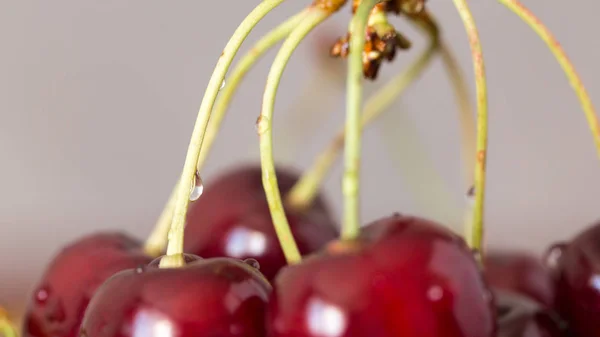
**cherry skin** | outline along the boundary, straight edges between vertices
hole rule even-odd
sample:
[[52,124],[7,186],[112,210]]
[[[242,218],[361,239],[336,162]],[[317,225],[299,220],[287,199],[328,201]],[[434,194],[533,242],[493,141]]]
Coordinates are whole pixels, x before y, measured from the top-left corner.
[[301,263],[283,268],[275,280],[274,287],[267,313],[267,329],[270,337],[321,337],[385,337],[408,336],[431,337],[482,337],[495,336],[495,316],[491,296],[472,254],[461,238],[432,222],[419,218],[397,215],[376,221],[365,228],[357,241],[331,243],[325,250],[307,258]]
[[552,249],[552,255],[559,255],[553,263],[553,271],[557,284],[557,306],[561,315],[570,325],[576,336],[583,337],[600,336],[600,290],[600,222],[583,231],[566,244],[555,245]]
[[514,292],[496,289],[494,292],[498,321],[498,332],[497,337],[560,337],[565,336],[565,332],[561,323],[553,312],[539,304],[539,303],[527,296]]
[[24,318],[23,337],[73,337],[78,336],[78,332],[84,312],[91,298],[99,286],[107,279],[117,272],[149,263],[153,259],[143,252],[142,243],[122,233],[97,233],[78,240],[62,249],[50,263],[42,277],[28,304],[28,308]]
[[[184,251],[207,258],[214,257],[229,257],[241,259],[254,258],[260,263],[262,272],[270,281],[282,267],[287,264],[274,229],[262,182],[260,166],[243,166],[235,170],[227,172],[206,187],[201,197],[190,205],[185,232]],[[304,255],[316,251],[338,236],[337,228],[328,211],[323,198],[318,197],[310,207],[302,212],[293,210],[289,207],[285,207],[287,217],[300,252]],[[282,197],[288,193],[299,178],[299,174],[289,169],[280,168],[276,171]]]
[[484,276],[488,284],[494,288],[516,292],[529,297],[547,307],[552,308],[554,304],[555,288],[549,269],[539,260],[529,254],[522,252],[500,251],[488,251],[485,257],[484,266]]
[[81,329],[81,337],[136,337],[140,336],[181,337],[214,336],[225,337],[230,336],[265,337],[264,316],[271,287],[265,277],[249,264],[230,258],[212,258],[191,262],[180,268],[151,268],[122,271],[111,278],[100,288],[92,300],[84,317]]

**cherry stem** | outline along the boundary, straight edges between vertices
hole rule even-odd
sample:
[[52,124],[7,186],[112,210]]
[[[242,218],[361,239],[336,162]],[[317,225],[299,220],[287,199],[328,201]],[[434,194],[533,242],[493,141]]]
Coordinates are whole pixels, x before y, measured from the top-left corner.
[[486,177],[487,137],[487,92],[484,60],[479,36],[475,22],[466,0],[453,0],[456,8],[463,22],[469,40],[473,61],[476,88],[477,106],[477,128],[476,159],[474,175],[474,190],[473,221],[465,223],[465,237],[467,242],[473,251],[479,252],[475,255],[481,265],[483,258],[484,212],[484,197]]
[[19,335],[18,331],[6,316],[6,314],[2,308],[0,308],[0,336],[5,337],[18,337]]
[[[203,142],[196,168],[197,171],[200,172],[211,149],[226,113],[228,107],[237,89],[247,74],[261,57],[276,44],[287,36],[292,30],[302,19],[305,13],[301,12],[287,20],[272,30],[258,41],[244,56],[238,63],[227,79],[227,83],[219,94],[215,104],[205,133]],[[153,231],[147,240],[145,245],[145,249],[148,254],[154,256],[159,255],[167,244],[167,235],[170,228],[176,198],[177,184],[173,190],[170,197],[157,222]]]
[[[438,32],[437,27],[433,27],[430,35],[431,42],[427,49],[403,72],[391,80],[375,94],[366,101],[361,120],[361,128],[366,127],[390,107],[395,100],[423,73],[439,46]],[[314,200],[318,193],[319,188],[331,168],[344,144],[345,138],[345,130],[341,129],[336,135],[324,151],[319,155],[310,169],[302,176],[289,193],[286,200],[288,205],[296,210],[302,210],[307,208]]]
[[225,47],[212,74],[199,110],[197,120],[192,135],[181,177],[177,186],[172,222],[170,227],[166,258],[161,259],[160,267],[175,267],[184,265],[183,253],[184,227],[191,189],[196,178],[196,168],[205,133],[213,106],[228,69],[241,45],[252,30],[268,13],[286,0],[263,0],[240,24]]
[[359,205],[361,146],[361,112],[362,108],[363,52],[366,40],[365,32],[370,14],[373,8],[383,0],[362,0],[358,6],[351,23],[350,44],[348,63],[346,99],[346,121],[345,130],[346,136],[344,162],[344,174],[342,183],[344,200],[344,208],[342,234],[342,240],[352,240],[360,234],[360,209]]
[[277,91],[284,71],[293,53],[309,32],[330,16],[333,12],[314,5],[308,7],[302,21],[290,34],[281,47],[273,62],[268,75],[263,97],[262,110],[257,122],[257,128],[260,140],[260,153],[263,184],[275,230],[288,264],[294,264],[301,261],[301,256],[288,223],[281,197],[275,170],[272,145],[273,141],[272,122]]
[[546,26],[527,8],[523,4],[516,0],[497,0],[517,15],[534,30],[537,35],[544,41],[559,63],[578,97],[594,139],[596,148],[600,157],[600,124],[593,105],[579,75],[560,44]]
[[466,182],[467,189],[472,187],[474,174],[476,146],[476,126],[474,109],[470,101],[470,97],[467,84],[464,78],[463,74],[457,61],[451,50],[445,42],[441,40],[440,45],[440,52],[443,64],[452,86],[459,109],[458,117],[461,129],[461,154],[463,161],[464,178]]

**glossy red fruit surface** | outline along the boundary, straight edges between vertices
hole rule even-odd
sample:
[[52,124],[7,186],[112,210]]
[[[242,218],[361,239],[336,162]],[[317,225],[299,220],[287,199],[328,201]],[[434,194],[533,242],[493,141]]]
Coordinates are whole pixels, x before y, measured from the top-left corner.
[[[287,264],[275,232],[262,183],[260,166],[246,166],[226,173],[205,187],[203,194],[199,199],[191,204],[185,230],[184,251],[207,258],[224,256],[242,259],[254,257],[260,264],[262,273],[270,280],[274,277],[278,270]],[[324,201],[319,196],[310,208],[303,212],[297,212],[286,207],[286,214],[297,244],[302,254],[306,254],[316,251],[338,236],[337,227],[328,212]],[[299,176],[296,172],[281,168],[276,171],[282,197],[291,190]]]
[[79,327],[85,310],[91,298],[99,286],[107,279],[117,272],[149,263],[153,259],[144,253],[140,242],[122,233],[100,233],[82,238],[66,247],[51,261],[32,296],[29,300],[28,307],[24,320],[23,337],[73,337],[78,336]]
[[557,306],[561,316],[566,319],[577,336],[582,337],[593,337],[600,336],[600,223],[596,223],[578,235],[567,244],[555,246],[553,254],[557,254],[556,250],[560,250],[553,270],[557,283]]
[[192,262],[181,268],[165,269],[151,268],[123,271],[110,278],[97,292],[87,310],[81,327],[81,337],[192,337],[205,336],[226,337],[231,336],[264,337],[264,316],[266,304],[271,288],[266,279],[254,268],[243,262],[228,258],[213,258]]
[[494,288],[516,292],[529,297],[537,301],[541,304],[549,308],[553,308],[555,297],[555,286],[549,270],[541,261],[528,253],[507,251],[488,251],[485,257],[484,277],[489,285]]
[[339,337],[387,337],[408,336],[431,337],[482,337],[495,336],[495,315],[491,296],[471,252],[460,238],[435,223],[419,218],[395,215],[377,221],[366,227],[358,241],[351,243],[338,243],[329,245],[325,251],[305,259],[302,263],[284,268],[276,278],[267,316],[267,328],[270,337],[314,337],[318,336]]
[[561,323],[553,312],[542,306],[537,302],[527,296],[517,293],[508,291],[496,290],[494,293],[498,319],[498,337],[559,337],[566,336]]

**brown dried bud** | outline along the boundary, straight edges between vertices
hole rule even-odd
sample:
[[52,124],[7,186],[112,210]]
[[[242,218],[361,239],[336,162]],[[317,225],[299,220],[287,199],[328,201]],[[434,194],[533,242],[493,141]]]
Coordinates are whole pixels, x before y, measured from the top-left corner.
[[[393,29],[385,31],[382,35],[375,27],[369,26],[366,31],[366,39],[362,57],[363,63],[363,72],[365,77],[372,80],[376,78],[381,65],[384,60],[392,61],[395,57],[397,49],[408,49],[411,44],[405,37]],[[339,39],[332,47],[330,51],[331,56],[346,58],[349,53],[349,45],[350,35],[349,33],[344,37]]]

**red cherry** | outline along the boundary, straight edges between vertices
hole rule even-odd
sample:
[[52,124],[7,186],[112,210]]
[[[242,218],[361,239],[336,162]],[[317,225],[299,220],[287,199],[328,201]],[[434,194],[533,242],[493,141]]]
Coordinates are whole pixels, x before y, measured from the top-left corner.
[[431,337],[482,337],[495,336],[495,318],[491,296],[471,252],[460,238],[435,223],[419,218],[395,215],[377,221],[365,228],[360,238],[354,242],[330,244],[325,251],[305,259],[302,263],[283,268],[276,279],[267,314],[267,328],[270,337],[306,337],[310,336],[353,337],[385,337],[408,336]]
[[508,291],[496,290],[494,292],[498,318],[498,333],[497,337],[562,337],[565,333],[561,323],[553,313],[536,302],[532,299],[524,295]]
[[582,337],[600,336],[600,291],[600,223],[597,223],[579,234],[567,244],[555,245],[552,249],[552,255],[558,255],[553,262],[553,272],[557,280],[557,302],[558,310],[571,326],[577,336]]
[[516,292],[529,297],[550,308],[554,305],[555,289],[554,283],[549,271],[540,260],[524,252],[496,251],[490,251],[486,254],[485,261],[484,276],[491,287]]
[[244,262],[228,258],[211,258],[192,262],[181,268],[166,269],[152,268],[122,271],[111,278],[100,288],[92,300],[81,325],[81,336],[90,337],[105,337],[172,336],[183,337],[214,336],[225,337],[229,336],[264,337],[264,313],[271,288],[266,279],[255,269]]
[[104,281],[117,272],[149,263],[152,259],[143,252],[142,243],[124,234],[118,233],[99,233],[82,238],[64,248],[50,263],[29,302],[28,307],[24,320],[24,337],[73,337],[77,336],[82,317],[89,301],[97,289]]
[[[190,205],[185,232],[184,251],[207,258],[226,256],[240,259],[253,258],[259,262],[261,271],[270,281],[280,269],[287,264],[275,232],[262,183],[261,168],[257,166],[247,166],[226,173],[205,188],[201,197]],[[286,207],[286,212],[290,226],[301,254],[308,254],[321,248],[330,241],[338,237],[338,232],[323,200],[319,196],[309,209],[299,212]],[[300,177],[297,173],[287,169],[278,169],[277,176],[282,196],[288,193]]]

